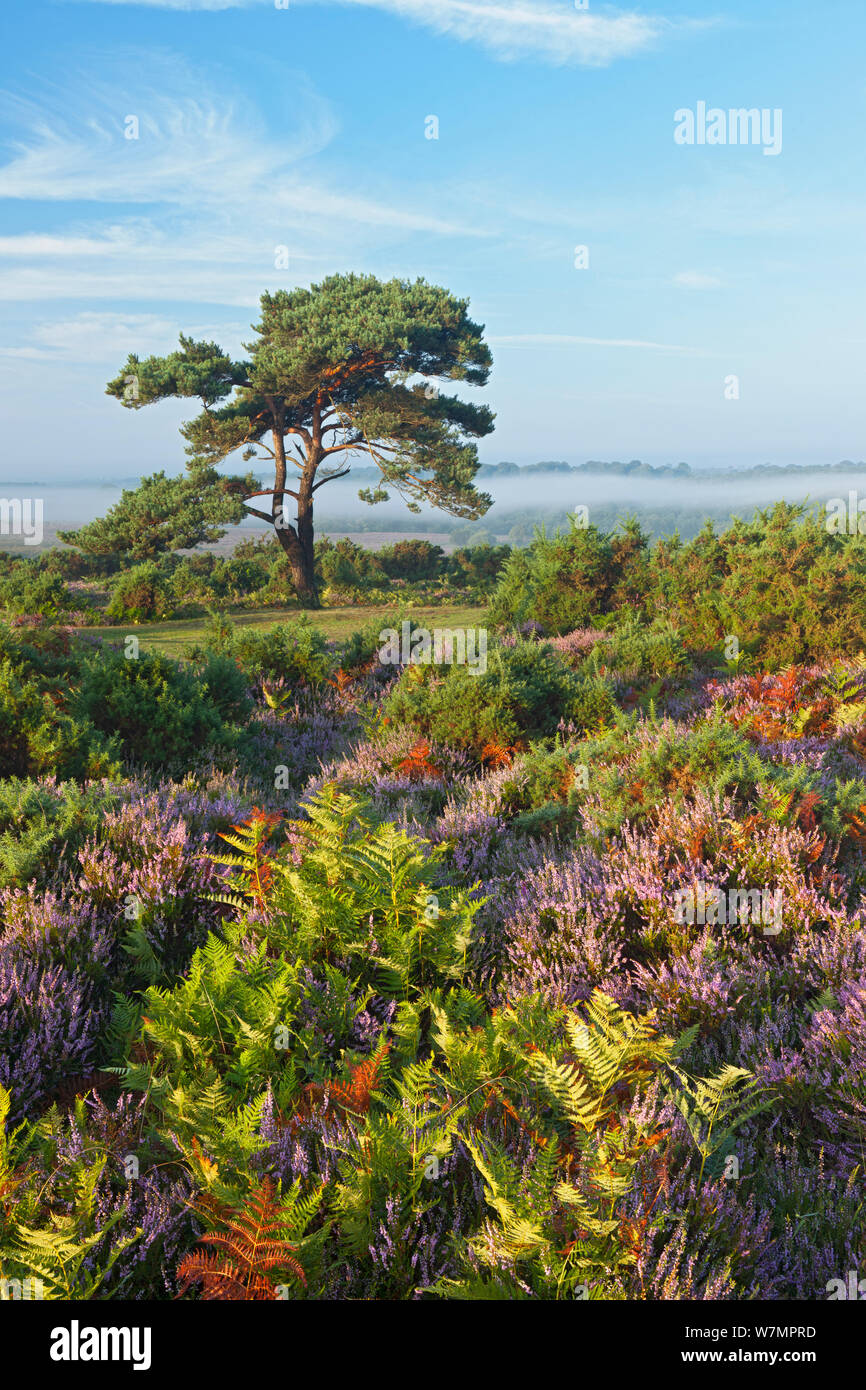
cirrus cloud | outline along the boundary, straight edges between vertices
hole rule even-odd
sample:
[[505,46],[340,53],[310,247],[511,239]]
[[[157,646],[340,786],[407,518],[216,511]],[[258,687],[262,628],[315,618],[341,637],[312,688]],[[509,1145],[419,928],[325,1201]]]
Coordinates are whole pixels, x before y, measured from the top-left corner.
[[[554,65],[606,66],[619,59],[631,57],[652,47],[662,38],[714,24],[712,20],[672,20],[635,11],[577,9],[569,0],[438,0],[432,6],[428,0],[291,0],[291,4],[335,4],[381,10],[450,38],[475,44],[503,62],[532,57]],[[273,6],[273,0],[94,0],[98,3],[187,11],[216,12],[265,4]]]

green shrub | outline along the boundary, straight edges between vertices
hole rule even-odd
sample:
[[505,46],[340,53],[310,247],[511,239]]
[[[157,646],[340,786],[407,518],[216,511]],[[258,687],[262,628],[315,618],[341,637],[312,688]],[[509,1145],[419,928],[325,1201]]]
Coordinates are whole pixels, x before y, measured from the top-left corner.
[[512,552],[507,560],[491,604],[491,619],[502,626],[518,626],[533,621],[549,635],[560,635],[592,624],[595,617],[625,606],[641,604],[649,590],[648,541],[636,521],[628,521],[621,532],[605,534],[594,526],[582,527],[573,522],[569,533],[548,537],[542,529],[528,549]]
[[211,604],[217,602],[241,602],[266,587],[270,578],[270,569],[263,559],[214,556],[210,552],[182,558],[171,573],[171,585],[175,603],[180,606],[190,603]]
[[9,611],[18,614],[40,614],[47,618],[55,618],[80,606],[67,588],[60,575],[39,571],[28,561],[14,569],[0,584],[0,604]]
[[117,573],[122,567],[122,558],[117,555],[90,555],[72,548],[58,545],[41,553],[36,561],[40,570],[48,573],[57,574],[66,580],[91,579],[102,578]]
[[[344,670],[350,671],[367,663],[376,656],[382,645],[380,635],[383,629],[383,618],[375,615],[364,627],[352,633],[342,646],[340,656],[340,664]],[[402,616],[395,619],[388,617],[388,623],[399,629]]]
[[610,687],[603,679],[581,680],[561,662],[549,645],[519,639],[514,645],[494,645],[488,653],[486,673],[477,674],[466,664],[408,666],[386,702],[386,713],[395,721],[405,721],[434,740],[479,751],[485,743],[514,744],[538,737],[553,736],[561,719],[588,730],[608,721],[616,708]]
[[689,668],[689,658],[678,631],[669,621],[656,619],[650,626],[638,619],[630,618],[620,627],[613,631],[601,650],[596,649],[591,661],[621,673],[640,677],[680,675]]
[[383,571],[376,562],[377,558],[371,552],[343,537],[335,542],[325,536],[315,547],[316,564],[319,576],[325,586],[341,590],[362,588],[376,577],[381,579]]
[[[669,620],[690,652],[720,652],[725,638],[736,634],[742,651],[752,653],[761,664],[772,669],[843,654],[854,655],[866,648],[866,542],[863,537],[833,533],[804,507],[780,502],[770,510],[757,511],[750,522],[736,521],[719,536],[710,521],[688,545],[675,536],[659,541],[652,552],[637,522],[627,522],[620,532],[605,533],[593,526],[551,536],[540,531],[528,549],[510,554],[491,602],[491,621],[507,627],[535,622],[550,636],[585,626],[650,615]],[[664,656],[661,646],[639,655],[644,666]],[[665,660],[676,655],[671,647]]]
[[497,580],[511,552],[509,546],[484,544],[475,547],[458,549],[447,559],[447,573],[456,584],[476,586],[486,589]]
[[390,578],[412,581],[437,578],[442,571],[445,557],[441,547],[421,539],[411,539],[397,542],[376,552],[375,559],[380,570]]
[[171,579],[155,561],[146,561],[120,574],[114,584],[107,614],[111,619],[136,623],[170,618],[174,610],[174,597]]
[[213,614],[205,646],[194,648],[192,655],[202,657],[212,654],[228,658],[237,664],[251,677],[285,680],[291,686],[299,686],[315,689],[324,684],[334,665],[324,635],[304,616],[293,623],[280,625],[264,632],[248,627],[238,627],[223,615]]
[[[223,721],[222,697],[215,695],[216,668],[206,664],[201,672],[158,654],[141,654],[135,659],[127,659],[121,650],[103,649],[86,659],[72,709],[104,736],[113,753],[135,763],[156,766],[193,761],[204,749],[232,743],[232,733]],[[229,705],[237,698],[230,692]]]
[[0,663],[0,777],[21,777],[41,773],[55,773],[61,777],[91,777],[109,775],[117,766],[112,760],[110,742],[102,737],[87,719],[79,717],[68,708],[69,696],[54,688],[55,683],[44,678],[44,674],[28,672],[25,661],[17,666],[7,656]]
[[203,695],[211,700],[222,718],[229,723],[242,723],[251,712],[252,704],[249,693],[249,681],[234,659],[218,653],[210,653],[195,667]]
[[0,777],[25,776],[30,768],[29,735],[42,714],[42,695],[35,681],[21,680],[8,659],[4,659],[0,665]]

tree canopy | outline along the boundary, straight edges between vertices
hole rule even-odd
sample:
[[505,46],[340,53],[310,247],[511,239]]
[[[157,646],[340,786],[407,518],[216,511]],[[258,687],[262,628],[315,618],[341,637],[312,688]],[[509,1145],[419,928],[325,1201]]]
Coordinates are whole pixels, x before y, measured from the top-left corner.
[[124,489],[120,500],[102,517],[75,531],[59,531],[60,539],[92,555],[118,554],[143,561],[162,553],[187,548],[219,539],[226,525],[240,523],[245,513],[243,498],[255,484],[252,476],[223,478],[213,468],[203,467],[178,478],[168,478],[163,470],[144,478],[137,489]]
[[[422,280],[381,282],[372,275],[334,275],[311,287],[263,294],[255,341],[244,345],[250,359],[236,362],[217,345],[181,336],[179,349],[165,357],[131,357],[106,389],[130,409],[173,397],[199,398],[204,409],[181,428],[192,470],[212,469],[240,449],[245,460],[271,460],[275,486],[251,495],[270,499],[262,507],[247,503],[249,512],[271,523],[288,558],[299,597],[310,604],[317,602],[313,564],[313,495],[322,485],[349,473],[352,455],[371,456],[381,472],[381,482],[358,493],[368,504],[388,500],[390,487],[417,513],[423,500],[463,519],[484,515],[492,500],[473,486],[479,464],[475,440],[492,432],[494,418],[489,408],[445,393],[434,383],[446,380],[479,387],[487,383],[492,359],[480,326],[468,317],[468,302]],[[294,501],[294,525],[285,499]]]

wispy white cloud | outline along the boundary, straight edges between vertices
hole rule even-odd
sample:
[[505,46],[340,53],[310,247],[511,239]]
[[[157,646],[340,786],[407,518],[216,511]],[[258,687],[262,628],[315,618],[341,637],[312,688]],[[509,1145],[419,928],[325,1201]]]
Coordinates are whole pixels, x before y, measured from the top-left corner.
[[[122,54],[111,54],[102,69],[119,77],[98,82],[73,75],[66,85],[32,82],[40,97],[0,95],[0,108],[11,128],[7,162],[0,167],[0,198],[94,205],[93,222],[69,227],[0,237],[0,300],[117,299],[126,302],[169,300],[254,306],[263,285],[304,283],[367,250],[414,235],[475,237],[485,233],[467,223],[461,206],[453,217],[446,206],[458,201],[389,187],[353,187],[351,179],[314,179],[306,157],[327,147],[339,127],[328,102],[290,73],[294,116],[267,128],[258,109],[217,73],[200,71],[167,54],[138,54],[132,79]],[[138,118],[137,140],[124,137],[129,116]]]
[[[647,50],[665,36],[705,26],[713,21],[672,20],[635,11],[577,9],[572,0],[436,0],[435,4],[427,0],[290,0],[291,4],[342,4],[382,10],[451,38],[477,45],[502,61],[533,57],[554,65],[604,66]],[[273,6],[273,0],[98,0],[103,3],[189,11],[220,11],[266,3]]]
[[16,347],[6,347],[0,346],[0,357],[30,361],[54,360],[54,354],[41,349],[30,346]]
[[[69,361],[106,364],[120,360],[131,351],[143,356],[166,352],[176,344],[181,328],[180,323],[171,317],[147,313],[131,314],[109,311],[86,311],[67,319],[44,321],[34,326],[31,334],[32,342],[21,346],[0,346],[0,356],[42,361]],[[184,331],[198,339],[238,345],[249,331],[248,322],[218,325],[204,324],[184,327]]]
[[549,0],[438,0],[434,5],[425,0],[343,0],[349,3],[381,8],[447,36],[477,44],[500,59],[511,60],[523,57],[539,58],[554,65],[602,66],[645,50],[674,27],[667,20],[634,12],[608,14],[576,10],[572,2],[553,3]]
[[638,339],[621,339],[601,338],[563,334],[538,333],[491,336],[489,340],[493,345],[500,346],[532,347],[541,346],[561,347],[580,346],[643,349],[679,353],[700,353],[699,349]]
[[132,350],[143,355],[164,351],[167,344],[178,338],[177,325],[171,319],[149,314],[101,313],[88,311],[66,320],[39,323],[32,334],[44,350],[58,356],[96,362],[119,359]]
[[686,270],[673,275],[673,283],[679,287],[698,290],[711,289],[720,287],[722,282],[718,277],[692,270]]
[[[197,71],[173,55],[136,54],[138,80],[124,76],[122,83],[98,82],[83,77],[64,87],[40,84],[40,99],[0,93],[0,111],[17,133],[10,141],[12,156],[0,170],[0,199],[116,203],[179,210],[207,216],[210,225],[302,225],[350,222],[371,227],[444,234],[472,234],[472,228],[427,209],[380,201],[363,192],[337,191],[329,184],[299,177],[296,165],[327,147],[339,128],[331,107],[300,74],[281,72],[281,80],[292,88],[293,122],[276,135],[266,128],[257,107],[219,81],[218,75]],[[120,226],[110,231],[114,244],[101,249],[122,251],[130,229]],[[113,64],[120,67],[123,55],[114,54]]]
[[133,244],[133,240],[127,229],[119,227],[106,230],[99,235],[64,235],[35,233],[0,237],[0,257],[15,258],[61,258],[95,256],[102,257],[128,254]]
[[136,55],[134,65],[119,51],[100,65],[118,71],[117,82],[95,80],[92,73],[73,75],[66,85],[38,82],[39,98],[5,92],[0,99],[0,111],[13,132],[12,157],[0,170],[0,197],[57,201],[80,200],[141,204],[166,203],[210,209],[222,207],[231,189],[239,199],[262,194],[262,179],[284,176],[300,158],[322,151],[336,133],[337,123],[330,106],[298,73],[286,76],[301,92],[292,124],[276,138],[265,129],[257,108],[242,96],[220,87],[216,76],[197,72],[177,56],[161,53]]

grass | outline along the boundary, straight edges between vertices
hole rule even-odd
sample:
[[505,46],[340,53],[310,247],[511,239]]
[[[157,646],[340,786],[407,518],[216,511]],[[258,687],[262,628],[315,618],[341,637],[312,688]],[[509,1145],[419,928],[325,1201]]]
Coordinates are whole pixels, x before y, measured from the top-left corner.
[[[174,657],[183,657],[189,647],[206,639],[207,618],[196,617],[148,624],[85,627],[77,630],[119,643],[129,633],[136,634],[143,650],[158,652]],[[309,614],[311,621],[330,640],[342,641],[363,627],[374,617],[381,617],[383,627],[391,625],[400,613],[401,605],[360,605],[317,610]],[[429,627],[468,627],[483,624],[487,609],[482,606],[440,605],[418,605],[405,608],[419,624]],[[297,621],[300,615],[298,608],[250,610],[237,609],[230,605],[222,610],[238,628],[252,626],[264,631],[285,623]]]

